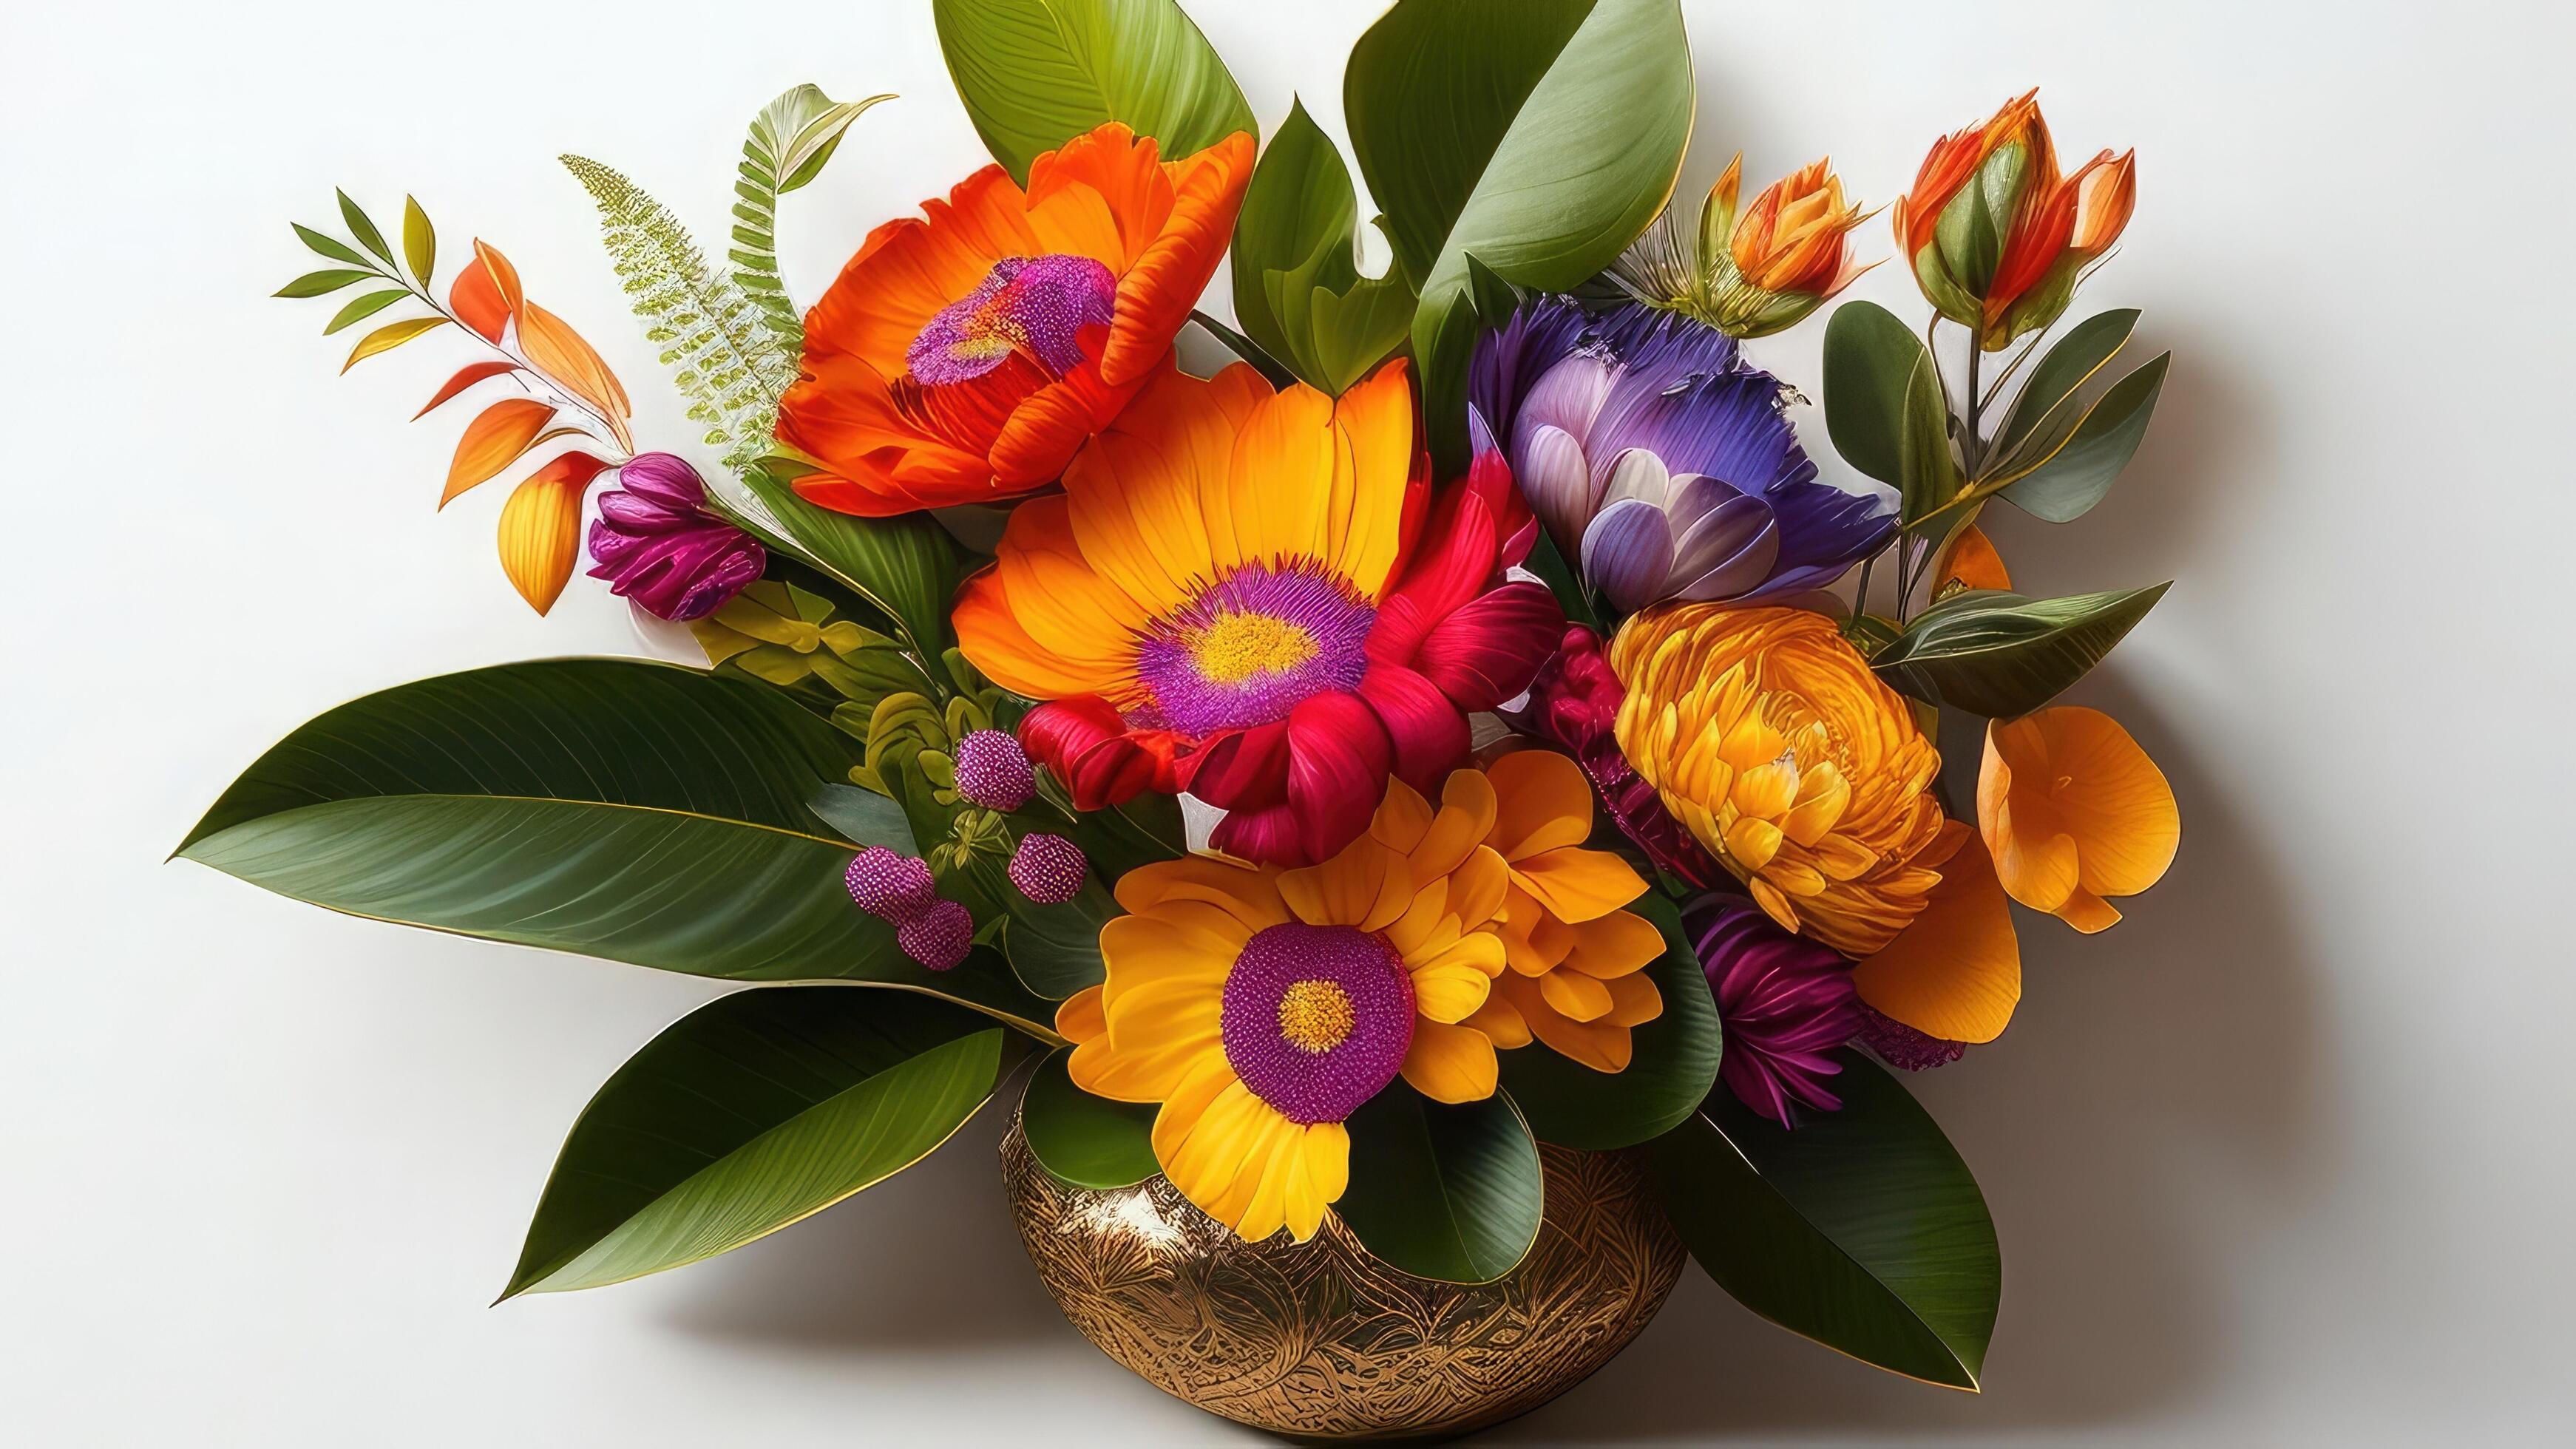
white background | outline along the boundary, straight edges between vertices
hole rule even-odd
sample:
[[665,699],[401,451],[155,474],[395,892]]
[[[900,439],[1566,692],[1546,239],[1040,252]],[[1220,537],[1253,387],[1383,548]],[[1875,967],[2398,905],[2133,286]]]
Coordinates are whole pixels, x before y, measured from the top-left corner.
[[[991,1161],[997,1112],[924,1167],[731,1257],[627,1286],[489,1308],[565,1125],[625,1054],[712,991],[699,981],[339,919],[162,857],[234,773],[301,719],[373,687],[507,658],[633,649],[624,607],[582,579],[540,620],[504,584],[490,546],[500,486],[432,512],[461,412],[402,422],[462,355],[440,336],[335,378],[349,339],[316,336],[331,306],[264,295],[310,265],[284,223],[329,226],[338,183],[390,224],[418,193],[454,258],[479,233],[610,356],[654,445],[689,436],[600,254],[588,204],[552,157],[574,149],[623,168],[717,239],[744,123],[773,93],[810,78],[838,97],[896,90],[783,216],[791,280],[809,301],[868,226],[951,184],[982,158],[941,70],[925,2],[401,5],[13,3],[0,23],[0,363],[11,655],[0,727],[0,888],[6,919],[0,1100],[0,1440],[27,1445],[1201,1443],[1231,1435],[1098,1358],[1052,1311],[1012,1235]],[[2122,254],[2078,304],[2144,306],[2143,341],[2176,357],[2150,439],[2110,501],[2072,527],[1996,520],[2017,580],[2043,594],[2179,579],[2166,602],[2077,695],[2123,718],[2172,777],[2187,825],[2178,866],[2105,938],[2025,919],[2026,1001],[2003,1042],[1915,1083],[1983,1180],[2005,1246],[2006,1292],[1981,1399],[1884,1377],[1751,1319],[1693,1271],[1646,1338],[1586,1388],[1493,1436],[1496,1442],[2571,1443],[2571,950],[2570,434],[2567,11],[2532,3],[1786,3],[1689,5],[1701,95],[1687,190],[1743,146],[1755,185],[1826,150],[1871,204],[1902,190],[1929,141],[2036,83],[2065,152],[2135,145],[2142,201]],[[1268,128],[1296,93],[1338,135],[1341,57],[1377,0],[1196,4]],[[1754,348],[1755,357],[1812,383],[1820,324]],[[1900,267],[1855,291],[1920,316]]]

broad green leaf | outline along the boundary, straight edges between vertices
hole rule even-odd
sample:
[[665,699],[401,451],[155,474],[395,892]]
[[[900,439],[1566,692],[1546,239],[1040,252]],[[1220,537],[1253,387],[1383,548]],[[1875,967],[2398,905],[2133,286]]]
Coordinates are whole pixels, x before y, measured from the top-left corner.
[[354,346],[341,371],[345,372],[362,360],[390,350],[448,323],[444,316],[430,316],[396,322],[369,332]]
[[1037,904],[1006,885],[999,893],[1010,916],[1003,930],[1003,947],[1016,975],[1036,995],[1061,1001],[1105,979],[1099,943],[1100,929],[1120,911],[1097,870],[1087,875],[1082,889],[1071,901],[1055,904]]
[[2018,394],[2004,427],[1995,440],[1994,455],[2007,468],[2025,443],[2035,438],[2053,443],[2071,430],[2082,410],[2077,398],[2129,341],[2141,312],[2137,309],[2117,309],[2092,316],[2075,325],[2040,358]]
[[298,223],[289,223],[297,236],[311,250],[327,258],[367,269],[371,274],[375,271],[372,262],[342,242]]
[[602,1286],[702,1260],[783,1228],[904,1169],[946,1141],[990,1095],[1013,1044],[985,1018],[960,1007],[903,992],[797,985],[737,992],[700,1008],[660,1034],[610,1077],[575,1121],[535,1211],[521,1256],[502,1297]]
[[2045,521],[2061,524],[2082,516],[2104,497],[2134,455],[2151,420],[2171,354],[2161,354],[2111,386],[2083,416],[2066,442],[2001,491],[2000,496]]
[[388,265],[394,264],[394,258],[381,233],[364,211],[343,190],[335,192],[344,221],[357,241],[378,259]]
[[1337,396],[1405,341],[1413,312],[1414,296],[1398,275],[1368,279],[1359,274],[1355,194],[1340,154],[1297,101],[1256,167],[1236,223],[1233,256],[1235,311],[1254,341],[1270,355],[1288,361],[1303,380]]
[[410,296],[409,292],[399,289],[390,289],[364,295],[352,300],[339,310],[325,327],[324,335],[331,335],[388,307]]
[[862,846],[881,845],[905,855],[921,854],[902,806],[886,795],[850,784],[828,783],[819,788],[809,806],[812,814],[850,841]]
[[1074,1085],[1068,1072],[1069,1049],[1058,1049],[1036,1069],[1022,1098],[1020,1124],[1033,1156],[1054,1176],[1073,1185],[1102,1191],[1131,1186],[1155,1175],[1160,1170],[1150,1140],[1157,1109],[1154,1105],[1119,1102],[1095,1096]]
[[308,273],[298,277],[271,295],[282,298],[307,298],[324,295],[360,281],[376,277],[378,273],[349,269],[326,269]]
[[415,279],[425,288],[432,286],[435,268],[436,244],[434,229],[424,210],[413,197],[406,195],[403,240],[406,263]]
[[1347,1123],[1351,1140],[1349,1186],[1333,1209],[1373,1255],[1405,1273],[1441,1281],[1475,1283],[1495,1280],[1517,1266],[1534,1242],[1543,1216],[1543,1181],[1537,1147],[1521,1114],[1506,1094],[1456,1106],[1432,1103],[1399,1079],[1358,1110]]
[[[759,308],[761,320],[788,362],[788,380],[793,381],[793,363],[803,344],[802,318],[785,288],[775,253],[776,199],[809,183],[829,160],[852,122],[869,108],[893,97],[885,93],[854,102],[834,102],[815,85],[803,84],[779,95],[752,122],[738,167],[731,238],[732,286]],[[771,393],[770,409],[774,419],[776,392]]]
[[[1511,24],[1497,24],[1492,7],[1463,0],[1404,0],[1361,39],[1346,73],[1346,106],[1363,172],[1387,212],[1390,236],[1408,277],[1419,276],[1421,296],[1411,333],[1435,455],[1448,467],[1464,468],[1464,390],[1476,333],[1468,258],[1472,254],[1512,283],[1555,292],[1576,287],[1610,264],[1661,210],[1672,192],[1690,130],[1694,99],[1692,63],[1677,0],[1596,0],[1567,35],[1562,28],[1574,7],[1559,0],[1513,7]],[[1391,158],[1408,148],[1419,153],[1406,163]],[[1422,260],[1437,227],[1436,253]]]
[[740,492],[717,490],[714,495],[766,541],[801,557],[878,610],[904,637],[905,644],[926,664],[937,660],[949,642],[949,605],[966,567],[961,547],[948,531],[921,513],[884,518],[861,518],[809,504],[767,466],[757,465],[739,475]]
[[567,154],[559,159],[591,196],[600,213],[604,243],[635,314],[689,403],[687,417],[705,429],[701,441],[721,450],[724,468],[740,470],[772,448],[779,399],[797,376],[797,345],[781,340],[752,298],[733,282],[712,271],[684,226],[672,213],[620,173],[587,158]]
[[2144,588],[2038,600],[2003,591],[1972,589],[1919,613],[1894,642],[1871,657],[1872,668],[1889,684],[1920,699],[1992,717],[2014,717],[2039,708],[2090,671],[2161,598],[2170,582]]
[[1963,480],[1949,441],[1949,414],[1946,396],[1929,350],[1925,349],[1905,382],[1900,491],[1900,521],[1908,526],[1931,515],[1955,497]]
[[325,712],[272,748],[219,799],[177,853],[273,891],[345,913],[727,980],[872,980],[967,1002],[1006,1021],[1042,1023],[1049,1008],[1020,988],[998,956],[981,951],[952,972],[932,973],[902,955],[891,928],[851,904],[841,879],[854,850],[817,832],[808,802],[855,757],[840,735],[778,690],[644,660],[566,659],[498,666],[401,685]]
[[[1917,377],[1938,377],[1925,341],[1880,304],[1856,300],[1839,306],[1828,320],[1823,343],[1822,370],[1823,403],[1829,435],[1838,453],[1855,468],[1878,481],[1902,487],[1908,474],[1909,436],[1920,436],[1917,410],[1926,399],[1916,386]],[[1930,394],[1944,420],[1948,413],[1936,382]]]
[[1664,1003],[1660,1016],[1632,1029],[1633,1058],[1619,1073],[1602,1073],[1536,1043],[1500,1053],[1501,1083],[1541,1141],[1590,1150],[1623,1148],[1648,1141],[1682,1123],[1707,1096],[1716,1080],[1722,1038],[1715,1004],[1705,975],[1675,906],[1659,894],[1651,892],[1632,907],[1656,921],[1668,941],[1665,955],[1646,967]]
[[1932,1120],[1887,1071],[1848,1048],[1836,1054],[1844,1070],[1829,1083],[1843,1104],[1839,1111],[1803,1113],[1794,1131],[1755,1116],[1722,1087],[1683,1126],[1651,1143],[1647,1153],[1667,1212],[1696,1261],[1739,1302],[1775,1323],[1874,1365],[1939,1384],[1976,1390],[2000,1297],[2000,1259],[1993,1225],[1973,1176]]
[[933,14],[946,64],[972,122],[992,155],[1023,185],[1034,158],[1113,120],[1157,141],[1161,155],[1170,160],[1204,149],[1237,132],[1258,135],[1250,108],[1220,58],[1174,0],[933,0]]
[[1308,328],[1315,386],[1337,396],[1367,376],[1407,341],[1416,299],[1400,278],[1392,276],[1360,279],[1344,293],[1314,288],[1309,297],[1311,320]]

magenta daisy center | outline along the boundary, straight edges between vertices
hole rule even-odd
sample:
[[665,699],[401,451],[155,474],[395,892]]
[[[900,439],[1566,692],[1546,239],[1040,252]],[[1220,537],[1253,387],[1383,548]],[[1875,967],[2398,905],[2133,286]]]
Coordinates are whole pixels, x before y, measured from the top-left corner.
[[1152,701],[1141,723],[1196,736],[1281,720],[1299,703],[1318,694],[1355,688],[1366,671],[1365,644],[1376,613],[1342,578],[1310,562],[1297,561],[1274,567],[1255,563],[1235,569],[1183,607],[1153,625],[1138,646],[1137,671]]
[[1288,923],[1263,929],[1247,942],[1227,976],[1222,997],[1221,1032],[1228,1063],[1248,1088],[1295,1123],[1342,1122],[1396,1078],[1412,1039],[1416,1012],[1412,982],[1397,952],[1382,936],[1352,927]]
[[994,370],[1015,352],[1027,356],[1060,379],[1084,361],[1077,337],[1084,327],[1111,323],[1117,284],[1106,266],[1094,259],[1067,253],[1001,259],[970,293],[938,312],[907,347],[906,364],[915,380],[940,387],[965,382]]

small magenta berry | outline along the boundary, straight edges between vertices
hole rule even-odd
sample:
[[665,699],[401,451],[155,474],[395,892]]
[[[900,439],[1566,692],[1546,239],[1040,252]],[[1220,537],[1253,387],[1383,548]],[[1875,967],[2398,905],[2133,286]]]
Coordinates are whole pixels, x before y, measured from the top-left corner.
[[1063,836],[1032,832],[1021,839],[1007,868],[1008,879],[1027,899],[1040,904],[1057,904],[1072,900],[1082,889],[1088,869],[1086,856],[1076,844]]
[[1019,742],[1008,733],[990,729],[973,731],[960,741],[953,755],[958,793],[971,803],[1005,813],[1019,810],[1035,794],[1035,779],[1029,759]]
[[975,926],[970,912],[957,902],[941,899],[899,925],[896,942],[909,957],[932,971],[947,971],[962,963],[971,948]]
[[885,846],[871,846],[859,852],[844,877],[850,896],[861,908],[882,919],[899,924],[928,909],[936,898],[933,879],[928,864],[919,858],[903,856]]

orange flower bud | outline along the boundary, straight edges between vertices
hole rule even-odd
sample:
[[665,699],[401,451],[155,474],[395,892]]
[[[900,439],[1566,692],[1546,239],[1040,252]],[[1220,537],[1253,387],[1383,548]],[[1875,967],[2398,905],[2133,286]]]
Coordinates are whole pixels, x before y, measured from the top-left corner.
[[1876,263],[1855,264],[1844,238],[1870,214],[1848,203],[1827,157],[1765,188],[1739,216],[1740,154],[1731,160],[1702,205],[1696,232],[1685,232],[1677,214],[1669,209],[1610,269],[1613,279],[1638,300],[1690,315],[1738,339],[1770,335],[1797,323]]
[[1733,262],[1753,286],[1769,291],[1802,293],[1820,300],[1831,297],[1867,268],[1853,264],[1844,236],[1866,217],[1857,206],[1846,205],[1841,184],[1827,157],[1795,172],[1762,191],[1735,227],[1730,249]]

